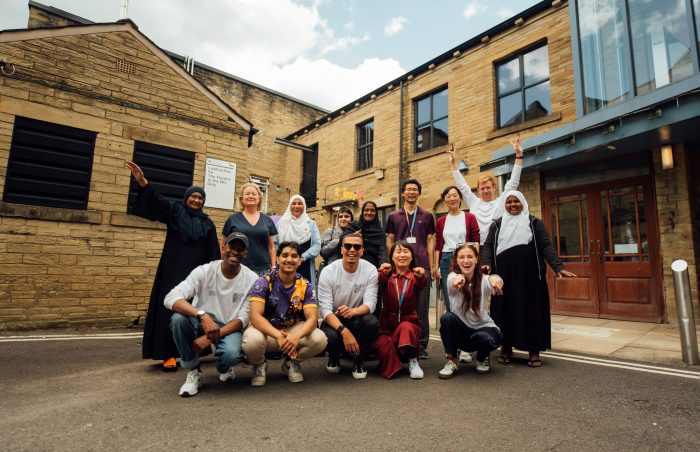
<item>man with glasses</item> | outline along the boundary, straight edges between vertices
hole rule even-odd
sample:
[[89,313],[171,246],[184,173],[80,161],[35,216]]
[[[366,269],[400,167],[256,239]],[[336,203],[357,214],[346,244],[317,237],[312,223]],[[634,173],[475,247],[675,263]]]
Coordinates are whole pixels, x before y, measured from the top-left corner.
[[353,359],[352,377],[356,379],[364,379],[367,375],[364,364],[371,352],[372,345],[378,333],[379,325],[377,318],[372,314],[376,306],[378,286],[377,269],[370,263],[361,259],[363,252],[363,239],[361,234],[357,232],[340,236],[341,259],[326,266],[319,279],[317,296],[321,315],[323,322],[321,328],[328,338],[328,360],[326,368],[329,373],[340,373],[339,360],[343,350]]
[[[409,179],[403,183],[401,188],[404,206],[389,215],[385,229],[387,234],[386,247],[388,253],[395,241],[406,241],[411,245],[416,259],[416,266],[424,268],[430,282],[436,275],[437,268],[434,261],[435,237],[435,223],[432,213],[418,207],[417,203],[421,193],[421,185],[416,179]],[[429,322],[430,284],[426,284],[419,294],[417,312],[422,324],[422,331],[420,343],[419,359],[429,359],[427,347],[429,339]]]
[[171,319],[170,326],[175,343],[180,353],[182,367],[189,370],[185,384],[180,388],[179,395],[185,397],[196,395],[201,386],[202,374],[199,361],[199,353],[207,349],[214,343],[220,380],[225,382],[235,378],[233,366],[242,360],[242,332],[249,322],[249,304],[246,299],[246,295],[257,278],[257,274],[240,263],[247,255],[248,239],[243,233],[233,232],[226,239],[221,260],[213,261],[195,268],[187,277],[167,294],[163,304],[169,309],[175,312]]

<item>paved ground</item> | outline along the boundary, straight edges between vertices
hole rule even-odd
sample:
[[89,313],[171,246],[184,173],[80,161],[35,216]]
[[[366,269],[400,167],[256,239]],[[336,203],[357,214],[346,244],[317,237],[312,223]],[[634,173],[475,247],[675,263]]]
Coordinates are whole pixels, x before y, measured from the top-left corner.
[[271,364],[266,387],[249,388],[250,368],[239,369],[237,381],[220,384],[212,362],[205,365],[205,386],[196,397],[185,399],[176,396],[186,372],[165,374],[149,362],[140,360],[139,337],[122,339],[102,339],[34,341],[0,339],[2,394],[0,401],[0,437],[3,450],[96,450],[155,449],[304,450],[524,450],[700,450],[700,372],[667,368],[620,368],[614,363],[577,362],[581,358],[552,353],[541,369],[529,369],[521,362],[506,367],[494,363],[489,375],[476,375],[471,364],[453,379],[445,382],[436,377],[442,365],[440,342],[431,341],[432,359],[422,362],[427,378],[415,382],[404,374],[389,382],[376,375],[376,364],[369,364],[370,375],[366,381],[353,381],[348,369],[339,375],[326,375],[324,361],[317,358],[303,365],[306,382],[292,386],[281,374],[278,361]]

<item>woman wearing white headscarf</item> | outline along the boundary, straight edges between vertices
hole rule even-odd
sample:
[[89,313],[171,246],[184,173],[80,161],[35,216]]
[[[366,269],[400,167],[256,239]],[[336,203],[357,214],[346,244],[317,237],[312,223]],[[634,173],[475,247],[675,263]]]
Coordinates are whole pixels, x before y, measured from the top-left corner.
[[302,253],[302,263],[296,272],[300,274],[310,282],[315,283],[315,268],[314,261],[321,249],[321,241],[319,231],[314,220],[310,219],[306,211],[306,206],[305,199],[300,195],[293,195],[290,200],[287,208],[277,225],[279,242],[292,241],[300,245]]
[[573,273],[566,270],[553,245],[543,222],[529,214],[528,204],[520,191],[510,190],[503,195],[503,216],[492,223],[482,251],[482,263],[487,273],[493,270],[504,280],[503,295],[493,297],[491,303],[491,316],[503,334],[503,344],[497,361],[502,364],[510,363],[513,348],[529,351],[528,367],[540,367],[542,363],[539,357],[539,353],[551,347],[551,330],[550,311],[545,261],[555,271],[558,277],[576,277]]

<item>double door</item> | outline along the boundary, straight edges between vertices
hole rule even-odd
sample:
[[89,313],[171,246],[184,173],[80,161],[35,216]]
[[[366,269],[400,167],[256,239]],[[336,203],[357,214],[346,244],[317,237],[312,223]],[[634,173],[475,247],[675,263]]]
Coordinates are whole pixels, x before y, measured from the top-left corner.
[[568,269],[578,275],[576,279],[557,279],[550,269],[548,275],[552,312],[558,314],[656,322],[663,321],[662,277],[658,244],[657,218],[651,177],[634,178],[543,192],[543,214],[554,246]]

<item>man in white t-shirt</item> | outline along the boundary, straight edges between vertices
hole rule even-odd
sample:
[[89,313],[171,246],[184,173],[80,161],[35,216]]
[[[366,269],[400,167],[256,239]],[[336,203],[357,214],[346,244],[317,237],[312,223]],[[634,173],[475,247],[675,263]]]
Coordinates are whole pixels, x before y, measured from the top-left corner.
[[[249,304],[246,299],[246,295],[257,278],[257,274],[240,263],[247,255],[248,239],[243,233],[233,232],[227,237],[221,259],[197,267],[180,283],[167,294],[164,300],[165,307],[175,312],[171,319],[170,326],[175,343],[180,353],[182,367],[189,370],[185,384],[180,388],[179,395],[185,397],[192,396],[198,393],[202,377],[199,360],[199,353],[214,344],[220,381],[227,381],[235,378],[233,366],[242,360],[242,331],[248,325],[249,315]],[[186,300],[193,299],[191,304]]]
[[340,243],[342,259],[333,262],[325,267],[318,282],[317,298],[323,323],[321,329],[326,335],[328,339],[327,351],[329,356],[326,368],[331,374],[340,372],[339,359],[343,351],[353,357],[353,379],[364,379],[367,374],[364,364],[371,352],[371,348],[379,329],[378,319],[372,314],[376,306],[378,286],[377,269],[370,263],[362,259],[364,244],[360,232],[341,236]]

